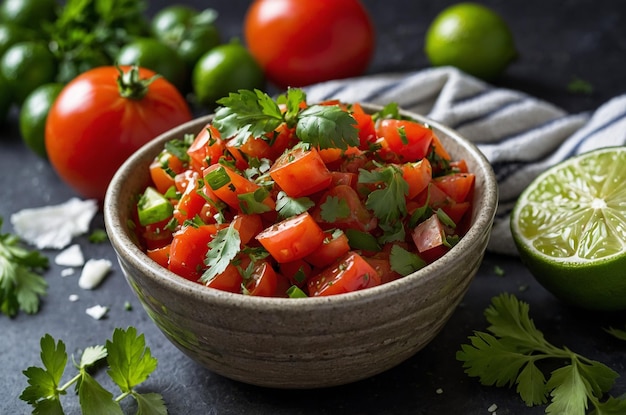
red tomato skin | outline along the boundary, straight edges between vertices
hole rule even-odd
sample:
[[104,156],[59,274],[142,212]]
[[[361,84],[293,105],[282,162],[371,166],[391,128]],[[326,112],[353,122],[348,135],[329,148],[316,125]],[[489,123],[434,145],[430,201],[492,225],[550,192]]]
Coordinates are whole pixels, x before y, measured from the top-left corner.
[[[184,98],[175,87],[163,78],[159,78],[150,83],[148,93],[141,99],[129,99],[121,96],[117,84],[119,73],[115,66],[105,66],[92,69],[79,75],[64,87],[49,112],[46,124],[45,140],[48,157],[55,171],[67,184],[85,198],[103,199],[111,178],[124,161],[144,144],[164,132],[192,119],[191,111]],[[140,67],[139,73],[142,80],[152,77],[154,72]],[[121,66],[122,70],[128,71],[129,67]]]
[[229,264],[224,271],[216,276],[205,284],[206,287],[217,289],[223,291],[235,293],[241,293],[242,287],[243,279],[239,271],[235,265]]
[[[384,119],[379,124],[377,130],[377,135],[386,141],[389,150],[406,162],[418,161],[426,157],[430,149],[434,134],[432,130],[417,122],[405,120],[389,119]],[[400,134],[400,130],[404,132],[404,136]]]
[[204,261],[208,248],[208,243],[212,241],[219,229],[217,225],[205,225],[197,227],[189,226],[184,227],[174,235],[171,245],[170,252],[169,269],[173,272],[191,281],[197,282],[201,276],[204,268]]
[[338,260],[338,262],[328,267],[308,281],[308,286],[309,296],[320,296],[333,295],[351,292],[379,285],[381,284],[380,275],[364,258],[355,252],[351,251]]
[[305,257],[305,260],[317,268],[323,268],[328,266],[350,251],[350,248],[347,236],[342,231],[338,236],[334,238],[332,236],[333,231],[325,231],[326,237],[320,247],[310,254]]
[[433,183],[442,190],[455,201],[458,203],[466,201],[471,193],[475,180],[475,175],[471,173],[455,173],[439,177],[433,180]]
[[256,238],[278,263],[291,262],[305,257],[315,251],[323,242],[325,236],[323,231],[311,216],[306,212],[297,216],[293,216],[267,228],[257,235]]
[[368,66],[374,51],[375,35],[373,25],[366,9],[358,0],[317,0],[313,1],[291,0],[255,0],[248,9],[244,22],[244,34],[246,43],[251,53],[263,69],[270,81],[281,88],[303,86],[331,79],[345,78],[362,74]]
[[248,294],[253,296],[272,297],[276,294],[278,283],[278,278],[276,273],[269,263],[266,261],[261,261],[257,264],[255,264],[252,274],[251,279],[247,282],[246,287]]
[[270,170],[270,176],[288,196],[295,198],[312,194],[328,187],[332,181],[332,177],[329,171],[316,149],[305,150],[298,148],[289,151],[280,156]]

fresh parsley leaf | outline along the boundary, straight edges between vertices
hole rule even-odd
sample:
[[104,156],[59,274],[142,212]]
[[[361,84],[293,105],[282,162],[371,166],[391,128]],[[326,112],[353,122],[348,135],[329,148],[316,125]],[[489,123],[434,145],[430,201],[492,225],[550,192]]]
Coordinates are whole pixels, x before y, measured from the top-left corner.
[[232,137],[231,140],[234,140],[234,145],[239,146],[246,142],[251,137],[260,137],[267,133],[276,129],[284,120],[282,112],[276,102],[267,94],[257,89],[253,91],[247,90],[240,90],[236,93],[231,93],[226,97],[220,99],[216,102],[221,105],[216,111],[213,125],[220,133],[222,137]]
[[[35,250],[29,250],[21,246],[20,242],[17,236],[10,234],[0,234],[0,309],[2,313],[10,317],[15,316],[20,310],[33,315],[39,310],[40,302],[40,297],[45,295],[47,291],[47,283],[39,273],[49,266],[48,258]],[[0,228],[3,220],[0,216]]]
[[606,329],[605,330],[605,331],[618,339],[626,341],[626,330],[610,327]]
[[265,187],[261,187],[253,191],[248,193],[238,194],[237,197],[239,201],[239,205],[243,213],[247,214],[262,213],[272,210],[271,207],[262,202],[269,196],[269,192]]
[[399,220],[407,214],[406,198],[409,189],[408,184],[404,178],[402,172],[399,168],[391,165],[370,171],[363,169],[359,169],[359,174],[358,183],[365,183],[376,184],[381,187],[373,191],[368,196],[366,202],[366,207],[374,212],[374,215],[384,223],[390,224]]
[[190,162],[190,157],[187,151],[193,142],[196,137],[192,134],[185,134],[182,139],[173,139],[165,143],[164,148],[167,152],[171,154],[183,162]]
[[[161,396],[155,393],[141,394],[134,389],[139,384],[147,379],[157,366],[157,360],[151,356],[150,349],[146,347],[143,334],[138,336],[135,328],[130,327],[126,330],[115,329],[112,339],[106,342],[106,346],[93,346],[85,349],[76,368],[79,373],[61,386],[60,383],[68,358],[64,344],[60,339],[57,343],[48,333],[40,340],[43,367],[30,367],[22,372],[28,379],[29,386],[25,388],[20,397],[34,408],[33,414],[64,415],[60,399],[75,384],[82,413],[91,414],[124,415],[119,402],[127,396],[135,397],[139,409],[138,414],[166,415],[167,410]],[[122,394],[116,397],[99,383],[95,379],[88,371],[92,366],[106,358],[109,365],[108,375],[120,387]]]
[[282,104],[286,106],[286,111],[284,115],[285,121],[289,127],[293,127],[297,124],[298,116],[301,110],[302,110],[301,105],[302,103],[306,102],[306,95],[304,91],[298,88],[289,88],[286,94],[279,96],[276,101],[278,104]]
[[218,231],[214,239],[209,244],[209,248],[204,262],[208,267],[199,280],[203,283],[207,283],[225,270],[230,263],[236,256],[239,253],[241,241],[239,233],[231,223],[229,226]]
[[321,217],[325,222],[332,223],[339,219],[344,219],[349,217],[351,213],[350,209],[346,200],[340,198],[336,196],[328,196],[325,200],[320,206],[320,213]]
[[314,145],[321,149],[330,148],[337,148],[345,150],[350,146],[359,146],[359,140],[356,120],[347,112],[338,106],[313,105],[301,111],[296,128],[296,135],[303,141]]
[[[559,348],[548,342],[541,331],[537,329],[529,315],[529,305],[508,294],[502,294],[492,299],[492,303],[485,311],[485,316],[490,325],[487,329],[490,333],[478,332],[469,337],[470,343],[462,345],[456,356],[469,376],[478,377],[483,385],[509,386],[516,385],[518,393],[528,406],[544,404],[550,399],[545,414],[560,414],[585,415],[590,402],[595,408],[594,413],[598,414],[611,413],[602,411],[618,411],[626,407],[626,400],[622,398],[610,398],[604,402],[599,401],[613,386],[618,374],[602,363],[589,359],[574,352],[565,347]],[[551,371],[547,381],[544,373],[537,364],[544,360],[551,360],[568,363]]]
[[276,205],[276,209],[278,212],[280,217],[285,218],[296,216],[306,211],[316,204],[308,197],[293,198],[289,197],[284,191],[280,191],[277,195]]
[[401,275],[406,276],[426,266],[426,262],[415,253],[410,252],[398,245],[393,245],[390,252],[390,257],[389,257],[391,269]]
[[373,120],[375,121],[383,119],[402,119],[402,116],[400,114],[399,105],[395,102],[391,102],[384,106],[381,110],[377,112],[372,115]]

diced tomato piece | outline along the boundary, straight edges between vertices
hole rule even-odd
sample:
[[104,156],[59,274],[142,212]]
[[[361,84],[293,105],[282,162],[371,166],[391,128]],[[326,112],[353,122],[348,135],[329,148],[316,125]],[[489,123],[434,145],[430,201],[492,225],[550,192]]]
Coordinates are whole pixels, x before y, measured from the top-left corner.
[[172,240],[172,231],[167,226],[169,222],[170,218],[169,218],[162,221],[147,225],[144,227],[140,226],[137,221],[139,233],[144,245],[148,249],[156,249],[170,244]]
[[414,199],[417,203],[418,206],[423,206],[428,200],[428,204],[434,212],[435,210],[441,209],[453,220],[455,224],[459,224],[462,218],[470,206],[470,202],[462,202],[458,203],[444,192],[440,187],[431,182],[427,188],[423,191]]
[[306,256],[305,260],[314,266],[319,268],[323,268],[331,264],[345,254],[350,251],[350,247],[347,236],[343,232],[331,231],[325,231],[325,238],[321,246],[312,253]]
[[354,103],[352,106],[352,115],[356,121],[360,143],[359,148],[365,150],[369,149],[370,145],[376,141],[376,129],[371,115],[366,113],[358,103]]
[[292,285],[289,279],[280,273],[276,272],[277,281],[276,290],[273,296],[276,297],[286,298],[290,296],[287,293],[290,288]]
[[377,271],[380,278],[382,284],[401,278],[403,276],[398,273],[392,270],[390,262],[388,258],[378,257],[364,257],[365,260]]
[[417,225],[414,229],[411,236],[419,253],[419,256],[427,262],[431,263],[445,254],[449,249],[444,243],[446,236],[444,227],[436,214],[433,214],[426,220]]
[[307,284],[309,296],[320,296],[333,295],[351,292],[380,285],[381,281],[378,272],[361,256],[355,252],[351,251],[338,260],[336,263],[328,267],[317,275],[312,277]]
[[[214,172],[223,177],[227,176],[227,180],[223,183],[218,188],[214,188],[210,180],[206,180],[206,185],[210,186],[212,190],[219,199],[234,209],[241,210],[239,195],[255,192],[260,189],[260,186],[239,174],[230,168],[220,164],[213,164],[203,171],[205,179]],[[271,196],[267,196],[262,203],[266,205],[271,210],[275,210],[276,205]]]
[[148,249],[146,252],[149,258],[150,258],[162,267],[166,268],[168,267],[170,251],[170,246],[169,244],[162,247],[152,249]]
[[246,245],[253,240],[256,235],[263,230],[263,225],[261,217],[257,214],[246,214],[240,213],[234,217],[232,222],[234,227],[238,232],[240,237],[241,245]]
[[358,175],[355,173],[348,172],[330,171],[332,177],[331,186],[343,185],[347,185],[351,187],[355,188],[358,182]]
[[328,169],[314,147],[308,150],[301,147],[295,147],[279,157],[271,168],[269,174],[276,183],[288,196],[296,198],[308,195],[322,190],[326,188],[330,185],[332,178]]
[[465,160],[461,159],[462,160],[454,161],[450,161],[449,165],[451,169],[455,172],[462,173],[468,173],[469,169]]
[[171,245],[170,252],[169,269],[173,272],[189,280],[197,282],[202,274],[205,267],[204,262],[208,248],[208,243],[212,241],[219,229],[218,225],[211,224],[196,227],[192,226],[185,226],[179,231],[175,233]]
[[195,171],[200,172],[207,167],[218,162],[225,152],[225,142],[220,137],[219,131],[209,123],[202,129],[188,149],[187,152],[190,157],[190,162],[191,166]]
[[311,216],[306,211],[302,214],[288,218],[267,228],[257,235],[256,238],[277,262],[281,263],[294,261],[305,257],[319,248],[323,241],[325,236],[323,231]]
[[440,157],[445,160],[450,161],[451,157],[445,148],[436,134],[432,134],[432,147],[435,153]]
[[406,181],[409,187],[407,198],[412,199],[426,188],[432,179],[432,168],[428,159],[422,159],[421,161],[406,163],[401,166],[404,180]]
[[243,278],[237,267],[233,264],[229,264],[223,272],[217,275],[205,284],[208,287],[216,289],[223,291],[235,293],[241,293],[242,289]]
[[[377,220],[375,216],[367,210],[354,189],[347,185],[338,185],[329,189],[322,197],[319,204],[313,209],[312,214],[316,221],[326,228],[336,227],[342,229],[356,229],[362,231],[372,231],[377,225]],[[322,214],[322,209],[330,198],[334,198],[337,202],[345,207],[334,215],[333,220],[329,220],[328,216]]]
[[184,163],[177,157],[165,150],[163,150],[160,155],[156,157],[154,161],[150,164],[149,168],[152,181],[155,187],[160,193],[164,194],[170,187],[174,185],[174,176],[184,171]]
[[377,135],[385,140],[390,150],[399,156],[405,161],[417,161],[423,159],[428,153],[434,135],[431,129],[417,122],[407,120],[385,119],[379,123],[377,130]]
[[260,261],[254,265],[250,278],[245,284],[245,288],[248,294],[254,296],[271,297],[275,295],[277,290],[278,280],[276,273],[268,261]]
[[303,259],[298,259],[296,260],[279,264],[280,271],[290,282],[290,283],[299,287],[303,287],[306,283],[307,280],[313,273],[311,265]]
[[471,173],[454,173],[438,177],[433,180],[433,183],[442,190],[455,201],[460,203],[466,201],[468,196],[471,192],[475,181],[475,175]]

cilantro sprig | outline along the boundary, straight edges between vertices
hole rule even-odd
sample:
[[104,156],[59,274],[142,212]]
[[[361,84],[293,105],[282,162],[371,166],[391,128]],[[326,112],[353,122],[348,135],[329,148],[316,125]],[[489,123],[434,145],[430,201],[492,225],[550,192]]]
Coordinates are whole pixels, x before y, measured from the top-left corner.
[[[295,88],[289,88],[285,94],[280,96],[275,100],[263,91],[257,90],[240,90],[216,101],[220,106],[216,111],[213,124],[219,131],[221,136],[233,140],[234,146],[240,146],[250,138],[259,138],[274,130],[284,122],[290,127],[295,128],[297,137],[303,142],[311,144],[319,148],[336,148],[345,149],[359,144],[358,133],[356,126],[356,121],[352,116],[337,105],[306,105],[306,95],[302,90]],[[280,105],[284,105],[285,111],[281,109]]]
[[[38,312],[40,304],[40,297],[45,295],[47,291],[47,283],[39,273],[49,266],[48,258],[35,250],[29,250],[21,246],[19,239],[15,234],[0,234],[0,309],[2,313],[10,317],[15,316],[20,310],[30,314]],[[0,229],[3,221],[0,216]]]
[[401,170],[398,167],[391,165],[374,170],[370,170],[360,169],[359,173],[358,182],[368,184],[377,184],[379,187],[368,195],[366,202],[366,207],[374,212],[375,216],[385,223],[391,224],[403,218],[407,213],[406,198],[409,188]]
[[[19,397],[34,408],[33,414],[64,414],[61,397],[67,394],[69,388],[75,385],[82,413],[88,414],[97,413],[104,413],[112,415],[124,415],[119,402],[131,395],[136,400],[139,414],[166,415],[167,410],[161,395],[157,393],[140,393],[134,388],[146,380],[157,367],[157,359],[152,356],[150,348],[146,347],[144,335],[138,335],[135,327],[130,327],[126,330],[116,328],[111,339],[107,341],[105,346],[100,345],[86,348],[82,354],[79,362],[75,364],[79,372],[66,383],[61,384],[68,358],[65,343],[61,340],[56,341],[51,335],[47,334],[40,340],[42,367],[32,366],[23,371],[28,380],[28,385]],[[109,368],[107,373],[113,382],[119,387],[121,394],[116,397],[95,380],[88,371],[105,358]]]
[[[471,343],[462,345],[456,356],[469,376],[478,377],[483,385],[509,386],[516,385],[517,392],[528,406],[546,404],[550,400],[545,414],[585,415],[590,403],[594,409],[591,414],[619,414],[626,413],[626,399],[610,397],[602,402],[602,397],[611,389],[618,374],[602,363],[589,359],[574,352],[565,347],[561,348],[554,346],[545,339],[542,332],[538,330],[529,315],[529,305],[510,294],[502,294],[492,299],[492,303],[485,311],[485,316],[490,325],[487,332],[475,332],[469,339]],[[551,360],[566,363],[551,372],[548,379],[537,363],[545,360]]]

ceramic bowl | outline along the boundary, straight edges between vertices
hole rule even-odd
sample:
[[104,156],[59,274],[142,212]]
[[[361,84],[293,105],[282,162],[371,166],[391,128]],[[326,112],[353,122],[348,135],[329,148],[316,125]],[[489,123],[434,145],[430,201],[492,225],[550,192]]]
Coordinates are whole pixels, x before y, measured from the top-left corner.
[[[231,379],[260,386],[279,388],[319,388],[351,383],[380,373],[403,362],[428,344],[444,326],[464,296],[483,258],[497,205],[497,185],[493,171],[487,160],[475,146],[452,130],[419,115],[405,113],[432,127],[454,159],[465,159],[471,172],[476,174],[471,225],[466,235],[442,258],[409,276],[380,286],[352,293],[322,298],[293,299],[252,297],[210,289],[183,279],[152,261],[135,242],[132,229],[128,225],[138,196],[149,182],[148,166],[167,141],[191,133],[196,134],[212,117],[207,116],[196,119],[161,135],[143,147],[127,160],[112,179],[103,205],[106,229],[126,279],[150,317],[170,341],[191,358],[216,373]],[[370,112],[378,107],[366,106]]]

